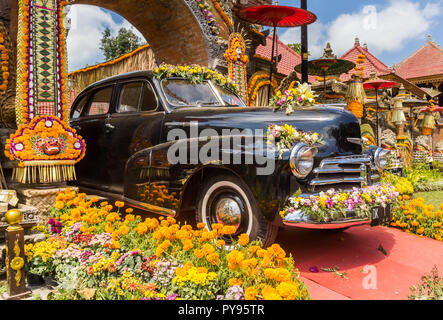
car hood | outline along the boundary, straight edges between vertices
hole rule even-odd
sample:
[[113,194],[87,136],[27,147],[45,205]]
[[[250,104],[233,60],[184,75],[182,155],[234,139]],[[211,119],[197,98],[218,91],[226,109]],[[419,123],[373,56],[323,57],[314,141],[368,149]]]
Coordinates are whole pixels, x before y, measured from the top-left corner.
[[347,138],[361,138],[361,134],[359,122],[353,114],[338,107],[316,106],[311,107],[306,107],[295,110],[292,114],[287,115],[285,111],[280,110],[276,111],[268,107],[235,107],[203,108],[180,108],[167,115],[165,120],[167,124],[176,123],[177,125],[192,122],[198,122],[199,131],[209,128],[216,130],[220,135],[223,129],[237,129],[241,130],[248,129],[254,130],[259,129],[266,131],[269,125],[274,124],[290,124],[298,130],[307,132],[318,133],[323,136],[325,142],[324,146],[319,149],[319,156],[326,157],[357,154],[361,154],[363,146],[349,142]]

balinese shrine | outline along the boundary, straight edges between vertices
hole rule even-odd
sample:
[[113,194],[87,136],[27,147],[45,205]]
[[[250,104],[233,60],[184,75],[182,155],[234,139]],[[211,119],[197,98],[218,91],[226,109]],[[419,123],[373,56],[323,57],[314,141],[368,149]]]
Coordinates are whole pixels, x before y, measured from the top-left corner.
[[[276,94],[294,86],[302,77],[294,69],[302,60],[300,55],[277,39],[275,66],[271,82],[269,76],[272,52],[272,36],[269,31],[241,21],[233,13],[236,7],[264,4],[273,4],[271,0],[37,0],[0,0],[0,46],[2,71],[0,75],[0,134],[2,145],[2,189],[8,189],[13,183],[21,204],[42,208],[49,208],[64,183],[75,179],[75,165],[88,151],[88,147],[69,125],[70,106],[78,93],[90,84],[113,75],[131,71],[153,69],[162,64],[196,64],[214,69],[231,78],[249,106],[265,106],[269,88]],[[339,58],[354,62],[357,66],[346,74],[338,74],[324,78],[310,75],[308,81],[318,93],[323,93],[323,83],[327,83],[325,94],[319,94],[317,102],[334,103],[353,112],[361,120],[363,136],[374,144],[375,93],[362,90],[361,83],[372,78],[393,80],[401,85],[380,94],[382,143],[390,149],[401,145],[412,154],[413,136],[418,139],[423,133],[420,126],[425,116],[405,111],[397,101],[409,98],[441,100],[443,77],[441,57],[438,70],[432,65],[426,67],[431,73],[414,69],[409,65],[433,63],[420,58],[421,52],[443,56],[443,51],[430,40],[419,50],[394,68],[390,68],[374,56],[366,45],[360,46],[360,40],[356,37],[355,45]],[[127,20],[143,34],[148,44],[117,59],[68,73],[66,45],[69,23],[65,17],[71,6],[77,4],[94,5],[113,11]],[[327,44],[324,55],[334,56],[333,47]],[[37,213],[44,219],[45,211]],[[47,188],[39,188],[44,183]]]

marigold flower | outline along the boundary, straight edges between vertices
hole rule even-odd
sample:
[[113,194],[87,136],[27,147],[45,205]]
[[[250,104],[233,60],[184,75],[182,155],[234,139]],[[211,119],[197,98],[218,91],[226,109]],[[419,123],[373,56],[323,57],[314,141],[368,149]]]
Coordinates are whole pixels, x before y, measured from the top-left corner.
[[221,248],[225,246],[226,242],[223,240],[217,240],[216,242],[216,246],[219,248]]
[[125,216],[125,221],[131,222],[135,220],[135,216],[131,214],[129,214]]
[[281,297],[276,289],[268,285],[266,285],[262,290],[262,296],[264,300],[282,300],[282,297]]
[[221,234],[222,233],[224,235],[230,235],[234,234],[237,230],[238,229],[234,226],[223,226]]
[[253,287],[248,287],[245,291],[245,300],[257,300],[258,290]]
[[131,208],[127,208],[125,211],[126,213],[131,214],[134,210]]
[[248,244],[250,239],[249,236],[250,235],[245,234],[241,234],[238,239],[238,243],[242,246],[244,246]]
[[193,248],[194,246],[193,241],[189,239],[185,239],[183,243],[183,250],[186,251],[187,251]]
[[299,295],[299,288],[298,284],[292,281],[287,281],[280,283],[277,287],[277,291],[280,296],[287,300],[295,300]]
[[116,201],[115,204],[115,206],[119,208],[123,208],[125,205],[125,203],[121,201]]
[[65,205],[64,202],[61,201],[57,201],[55,205],[56,208],[61,210],[62,209],[63,209]]
[[232,279],[229,279],[228,284],[229,282],[229,286],[241,286],[243,282],[241,279],[234,278],[230,278]]

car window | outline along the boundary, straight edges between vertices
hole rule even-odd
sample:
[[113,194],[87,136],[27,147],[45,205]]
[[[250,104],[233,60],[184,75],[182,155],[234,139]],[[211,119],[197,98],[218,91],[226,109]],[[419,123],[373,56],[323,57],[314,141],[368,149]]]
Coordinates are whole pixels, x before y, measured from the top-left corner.
[[89,95],[84,95],[80,100],[74,107],[74,111],[72,115],[72,119],[76,119],[80,117],[85,106],[88,100]]
[[113,88],[114,87],[108,87],[103,89],[102,89],[95,92],[92,98],[90,106],[88,113],[88,115],[98,115],[107,114],[109,111],[112,96]]
[[120,99],[117,109],[117,113],[133,112],[137,112],[140,102],[143,86],[143,82],[133,82],[124,85],[121,90]]
[[224,104],[218,99],[210,85],[207,81],[200,83],[192,83],[191,81],[182,79],[166,79],[162,81],[162,88],[169,103],[174,107],[187,106],[219,106]]
[[142,111],[152,111],[156,109],[158,104],[156,96],[152,87],[151,84],[146,82],[144,86],[143,97],[142,103],[140,109]]

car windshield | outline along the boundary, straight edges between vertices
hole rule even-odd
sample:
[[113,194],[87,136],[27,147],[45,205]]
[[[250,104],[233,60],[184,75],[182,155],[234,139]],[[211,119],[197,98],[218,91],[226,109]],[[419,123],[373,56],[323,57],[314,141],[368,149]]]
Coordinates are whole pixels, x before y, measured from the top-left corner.
[[223,101],[227,104],[237,106],[244,107],[246,106],[242,99],[238,97],[238,96],[227,90],[217,85],[214,85]]
[[214,90],[212,85],[207,81],[200,83],[192,83],[188,80],[180,79],[166,79],[162,81],[162,88],[169,103],[175,107],[187,106],[216,107],[228,105],[235,105],[244,106],[244,104],[240,98],[220,87],[217,87],[217,94]]

